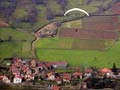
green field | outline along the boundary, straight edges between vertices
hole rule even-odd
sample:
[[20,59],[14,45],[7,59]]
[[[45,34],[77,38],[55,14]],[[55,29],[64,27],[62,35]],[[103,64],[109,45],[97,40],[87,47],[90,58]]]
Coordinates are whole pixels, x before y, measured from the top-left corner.
[[40,60],[53,61],[66,61],[70,63],[70,65],[77,66],[82,66],[80,65],[87,67],[91,66],[104,67],[112,67],[112,64],[115,63],[118,65],[116,66],[120,66],[120,54],[119,56],[120,51],[119,50],[120,46],[120,42],[118,42],[113,48],[109,50],[104,52],[100,51],[87,51],[71,50],[61,50],[45,49],[37,49],[37,55]]
[[105,43],[107,41],[103,40],[93,40],[95,39],[89,40],[90,39],[86,40],[75,39],[73,43],[72,49],[83,50],[105,50],[105,46],[106,48]]
[[12,39],[9,41],[5,41],[0,43],[0,59],[14,57],[12,56],[17,56],[23,58],[28,58],[32,57],[31,52],[31,42],[34,38],[34,36],[26,32],[22,32],[15,29],[7,28],[0,28],[0,39],[5,40],[9,40],[10,37]]
[[54,49],[71,49],[72,48],[72,44],[74,39],[72,38],[59,38],[55,37],[57,38],[49,38],[39,39],[41,40],[37,41],[36,46],[36,48],[41,48]]
[[68,49],[83,50],[106,50],[112,46],[113,44],[114,46],[115,41],[113,40],[98,40],[94,39],[90,40],[84,39],[70,38],[71,37],[67,38],[56,37],[54,38],[47,38],[41,39],[38,41],[37,42],[35,46],[35,48],[48,49]]
[[[66,38],[49,38],[47,39],[40,39],[36,44],[36,48],[37,56],[40,60],[51,61],[65,61],[69,62],[70,65],[75,66],[82,66],[87,67],[91,66],[104,67],[112,67],[112,65],[114,62],[118,65],[116,66],[120,66],[120,54],[119,56],[120,50],[119,51],[120,45],[120,41],[116,43],[114,43],[115,45],[111,44],[114,45],[109,49],[105,51],[89,50],[69,49],[73,46],[71,44],[73,41],[74,40],[70,38],[64,39]],[[110,43],[110,44],[114,42],[111,41],[109,41],[105,43],[106,45]]]

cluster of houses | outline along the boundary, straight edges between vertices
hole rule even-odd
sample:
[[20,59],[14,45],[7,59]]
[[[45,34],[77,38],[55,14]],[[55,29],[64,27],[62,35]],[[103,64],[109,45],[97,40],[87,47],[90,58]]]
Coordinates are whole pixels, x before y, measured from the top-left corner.
[[[88,82],[89,78],[93,77],[93,74],[100,78],[106,76],[104,77],[111,78],[115,78],[114,72],[110,69],[106,68],[100,69],[97,71],[92,70],[94,69],[89,68],[85,69],[82,73],[80,70],[76,70],[73,72],[61,72],[63,73],[56,72],[56,69],[61,68],[67,69],[66,68],[68,67],[68,63],[66,62],[40,62],[34,59],[30,60],[31,61],[26,61],[19,58],[13,58],[9,68],[9,72],[12,74],[9,76],[5,75],[1,75],[0,77],[0,81],[7,84],[23,84],[27,83],[36,84],[36,81],[41,81],[43,80],[48,82],[50,81],[55,83],[55,85],[50,85],[48,86],[52,88],[49,90],[60,90],[60,86],[72,83],[76,80],[81,80],[81,82],[79,88],[81,88],[86,89],[88,85],[87,80]],[[119,74],[116,76],[120,76]]]
[[[42,74],[40,73],[47,71],[45,72],[53,70],[55,68],[65,68],[69,65],[68,64],[67,62],[38,62],[37,60],[33,59],[29,61],[23,61],[22,59],[18,58],[14,58],[13,57],[12,62],[10,65],[9,70],[14,77],[13,82],[14,83],[22,83],[23,79],[22,81],[23,77],[26,81],[30,81],[34,80],[34,76],[37,75]],[[8,80],[2,80],[5,81],[6,84]],[[5,75],[5,79],[7,78]],[[19,77],[19,81],[18,79]]]

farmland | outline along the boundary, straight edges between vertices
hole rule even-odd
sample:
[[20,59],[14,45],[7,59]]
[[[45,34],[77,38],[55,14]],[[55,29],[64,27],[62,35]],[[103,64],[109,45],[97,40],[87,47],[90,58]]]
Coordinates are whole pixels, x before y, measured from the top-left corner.
[[40,39],[36,44],[36,48],[43,48],[56,49],[71,49],[73,41],[73,39],[71,38],[47,38],[43,39]]
[[88,30],[80,29],[70,28],[66,28],[64,29],[65,28],[61,29],[60,33],[59,34],[60,37],[70,37],[82,39],[95,39],[93,38],[98,39],[109,39],[107,40],[111,39],[118,40],[119,37],[118,32],[112,31],[99,31],[101,30],[97,31],[91,30],[92,31]]
[[51,61],[66,61],[70,63],[70,65],[77,66],[82,66],[87,67],[91,66],[104,67],[111,67],[113,63],[116,63],[118,67],[119,65],[120,67],[120,54],[119,56],[120,50],[119,51],[120,46],[120,42],[117,42],[113,47],[106,51],[96,51],[92,50],[88,51],[80,50],[64,50],[60,49],[62,50],[58,49],[41,49],[43,48],[39,49],[41,48],[37,49],[39,48],[35,49],[37,50],[37,56],[40,60]]
[[83,28],[89,30],[99,30],[99,29],[103,31],[108,30],[116,30],[117,28],[115,27],[117,27],[119,22],[118,17],[119,16],[94,16],[90,18],[84,18],[82,21]]
[[[49,38],[41,39],[37,42],[35,46],[37,58],[41,60],[50,61],[65,61],[69,62],[70,65],[75,66],[90,67],[88,66],[107,67],[111,67],[113,63],[116,63],[118,67],[119,66],[120,66],[120,60],[119,52],[120,54],[119,47],[120,49],[119,32],[119,16],[91,16],[93,17],[89,17],[85,18],[62,23],[61,27],[59,27],[59,31],[57,37],[53,38]],[[70,13],[74,15],[71,16],[74,16],[75,15],[72,13]]]
[[[92,17],[79,20],[72,21],[65,23],[63,23],[59,30],[57,37],[53,38],[49,38],[41,39],[36,43],[36,50],[37,58],[41,59],[39,60],[52,61],[65,61],[69,62],[70,65],[75,66],[80,66],[87,67],[91,66],[104,67],[111,67],[114,62],[118,65],[116,66],[120,66],[119,62],[120,64],[119,57],[120,59],[119,52],[120,45],[119,36],[119,28],[116,28],[116,25],[117,27],[119,22],[118,17],[120,16],[114,16],[110,17],[110,16],[105,17],[101,16],[98,17],[94,16],[96,17]],[[116,23],[117,24],[112,24],[115,19]],[[102,25],[102,20],[104,21]],[[99,28],[97,27],[100,25],[101,25]],[[89,26],[89,22],[91,26]],[[73,25],[76,24],[76,26]],[[84,26],[85,25],[87,26]],[[89,29],[86,29],[87,28]]]
[[[77,66],[89,67],[90,66],[107,67],[111,67],[114,62],[119,66],[120,66],[120,55],[119,57],[120,49],[120,40],[119,42],[120,34],[120,16],[118,15],[114,16],[109,16],[109,14],[120,14],[119,12],[119,8],[115,8],[119,6],[119,3],[114,5],[113,4],[118,0],[78,0],[81,1],[75,0],[27,0],[21,1],[21,0],[8,2],[5,0],[1,0],[2,4],[0,2],[0,8],[5,8],[4,9],[0,9],[0,19],[1,19],[9,24],[12,28],[0,28],[0,59],[12,57],[17,56],[23,58],[32,58],[32,54],[31,43],[35,37],[32,33],[40,29],[44,26],[53,22],[60,22],[61,26],[58,27],[58,32],[56,36],[57,37],[44,38],[40,38],[35,44],[35,50],[36,58],[40,60],[51,61],[68,61],[70,65]],[[85,10],[86,11],[90,14],[90,17],[85,17],[87,16],[83,13],[75,11],[76,12],[71,12],[65,16],[64,15],[65,11],[75,7],[80,8]],[[107,14],[103,12],[106,10]],[[7,3],[9,3],[7,5],[3,5]],[[104,15],[102,16],[96,16],[98,15]],[[13,28],[17,28],[17,29],[13,29]]]
[[31,50],[31,43],[34,38],[35,37],[31,34],[24,32],[19,31],[15,29],[7,28],[0,28],[0,39],[4,41],[2,42],[0,42],[0,59],[13,57],[16,56],[25,58],[32,57]]
[[[41,39],[36,43],[36,47],[37,57],[38,58],[41,60],[50,61],[66,61],[70,63],[70,65],[77,66],[75,65],[79,66],[81,65],[85,67],[94,66],[104,67],[104,66],[108,67],[112,66],[112,63],[110,65],[110,62],[113,62],[116,60],[115,62],[119,62],[119,52],[118,48],[120,47],[120,42],[115,43],[113,39],[113,41],[100,40],[84,40],[69,38],[60,38],[56,37],[58,38],[49,38]],[[105,50],[103,49],[108,48],[110,49]],[[91,51],[87,49],[92,49]],[[78,47],[77,44],[74,43],[78,43]],[[93,49],[97,49],[98,50],[94,50]],[[94,41],[94,43],[92,42]],[[83,50],[81,49],[85,49]],[[118,64],[119,66],[119,63]]]
[[54,38],[49,38],[41,39],[38,41],[37,42],[35,46],[37,49],[56,49],[71,50],[106,50],[107,48],[112,46],[115,42],[114,40],[100,40],[94,39],[90,40],[84,39],[80,39],[68,38],[64,38],[56,37]]

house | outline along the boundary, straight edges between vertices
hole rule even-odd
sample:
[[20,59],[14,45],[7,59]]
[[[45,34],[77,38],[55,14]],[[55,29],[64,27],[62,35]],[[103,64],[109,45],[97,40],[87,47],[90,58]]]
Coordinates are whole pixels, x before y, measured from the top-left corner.
[[11,70],[12,72],[12,73],[14,76],[20,74],[20,70],[18,68],[14,67],[13,66]]
[[58,86],[53,86],[52,85],[51,90],[60,90],[60,87]]
[[68,73],[64,73],[63,76],[63,82],[68,83],[70,83],[71,79],[71,75]]
[[25,80],[28,81],[33,81],[34,79],[34,75],[32,74],[26,74],[25,76]]
[[15,76],[14,80],[13,78],[13,82],[14,84],[18,84],[22,83],[22,77],[20,76]]
[[99,70],[101,71],[99,72],[106,73],[112,72],[111,69],[105,68],[104,68]]
[[11,83],[10,79],[5,75],[2,77],[2,82],[7,84]]
[[52,70],[53,68],[52,63],[48,62],[46,64],[45,62],[45,67],[44,68],[48,70]]
[[58,85],[62,84],[62,78],[58,77],[55,79],[55,80]]
[[54,81],[55,79],[55,75],[51,72],[47,74],[48,78],[46,79]]
[[28,65],[24,65],[22,68],[22,70],[24,73],[28,73],[28,70],[30,73],[30,69]]
[[14,60],[14,64],[16,68],[22,68],[22,64],[23,66],[22,61],[20,58],[15,58]]
[[82,79],[83,73],[77,71],[73,73],[73,77],[76,78],[78,78]]
[[86,71],[85,72],[84,77],[88,78],[92,76],[92,74],[93,70],[89,68],[88,68],[84,70]]
[[10,25],[4,21],[2,20],[0,20],[0,28],[10,27]]
[[45,65],[42,63],[38,63],[39,72],[40,71],[42,71],[43,70]]
[[112,77],[113,75],[113,74],[112,70],[107,68],[104,68],[99,70],[100,72],[101,73],[103,74],[101,75],[106,75],[108,77]]
[[79,90],[87,90],[87,83],[86,82],[82,82],[81,87],[81,89]]
[[[28,69],[26,73],[27,74],[32,74],[32,70],[30,69]],[[28,66],[28,68],[29,68],[29,67]]]
[[35,68],[37,65],[37,61],[34,59],[30,61],[30,66],[31,68]]
[[0,74],[0,80],[4,79],[3,78],[2,74],[1,76]]
[[92,73],[94,71],[90,68],[86,68],[88,69],[85,69],[85,73]]
[[52,63],[50,64],[54,67],[52,68],[67,68],[68,64],[67,62],[50,62],[48,63]]

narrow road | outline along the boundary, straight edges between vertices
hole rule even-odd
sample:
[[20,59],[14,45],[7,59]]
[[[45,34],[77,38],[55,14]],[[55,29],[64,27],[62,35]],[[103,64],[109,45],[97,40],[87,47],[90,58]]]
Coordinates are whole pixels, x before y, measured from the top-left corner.
[[54,24],[57,22],[54,22],[50,23],[39,29],[34,33],[35,37],[35,38],[32,42],[32,55],[34,59],[36,56],[35,46],[36,42],[40,39],[39,34],[40,32],[46,30],[46,29],[50,30],[57,29],[57,26]]
[[35,44],[39,39],[39,37],[35,32],[34,36],[35,34],[35,38],[32,42],[32,55],[34,59],[36,57],[35,52]]

